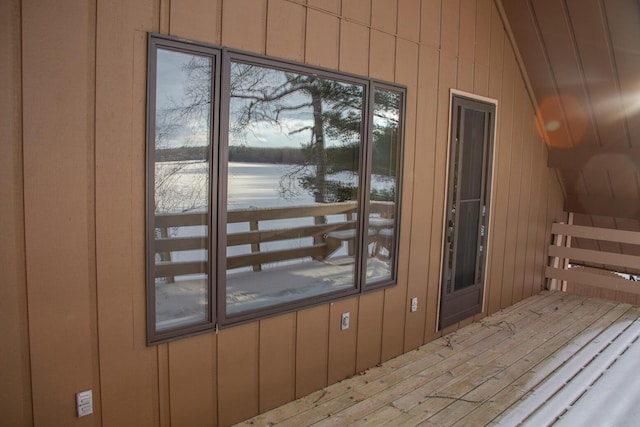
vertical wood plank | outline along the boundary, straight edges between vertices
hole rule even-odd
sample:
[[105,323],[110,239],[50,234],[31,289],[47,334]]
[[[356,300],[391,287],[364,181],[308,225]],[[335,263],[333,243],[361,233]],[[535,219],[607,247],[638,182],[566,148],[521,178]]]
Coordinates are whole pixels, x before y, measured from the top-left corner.
[[269,0],[267,18],[267,42],[266,51],[267,55],[288,59],[300,62],[304,61],[305,32],[306,10],[303,6],[284,0]]
[[531,186],[531,172],[533,152],[531,133],[534,130],[529,126],[530,122],[530,105],[525,88],[521,85],[521,89],[517,92],[521,105],[519,109],[522,146],[522,160],[519,195],[520,201],[519,205],[515,255],[514,274],[513,284],[514,288],[513,303],[518,302],[523,299],[525,283],[525,273],[528,253],[527,252],[528,245],[529,219],[529,210],[532,194],[534,190]]
[[508,50],[507,62],[514,64],[511,68],[514,75],[512,78],[515,82],[514,95],[514,103],[511,114],[512,118],[509,125],[511,131],[505,135],[511,144],[511,150],[509,184],[507,195],[508,199],[507,204],[504,254],[502,259],[503,267],[501,309],[511,305],[513,301],[515,261],[515,255],[518,224],[518,216],[520,205],[520,187],[522,158],[521,111],[523,101],[518,95],[521,91],[521,82],[517,81],[515,76],[519,75],[512,52]]
[[541,172],[546,168],[542,160],[541,142],[536,138],[536,130],[534,124],[534,114],[532,105],[528,103],[525,115],[526,125],[526,133],[531,152],[531,161],[530,188],[531,193],[530,198],[527,216],[528,229],[527,232],[526,257],[524,277],[523,297],[526,298],[536,293],[534,290],[536,254],[538,249],[537,245],[544,243],[538,241],[538,236],[539,214],[540,205],[539,201],[541,189],[538,183]]
[[[496,160],[494,166],[494,178],[493,185],[495,189],[492,200],[494,212],[490,232],[492,236],[491,245],[489,293],[488,311],[489,315],[500,310],[501,306],[507,218],[509,183],[509,179],[511,171],[511,124],[513,119],[514,91],[514,84],[513,80],[515,63],[505,54],[502,58],[503,64],[500,83],[500,111],[496,136]],[[490,77],[490,91],[492,88],[491,81],[494,77]],[[505,42],[500,52],[504,52]]]
[[295,314],[284,315],[260,321],[260,359],[259,366],[260,412],[264,412],[295,399],[295,374],[296,320]]
[[374,78],[390,81],[394,81],[395,50],[396,46],[395,37],[373,29],[371,32],[369,67],[370,76]]
[[20,1],[14,0],[0,3],[0,43],[3,47],[0,51],[0,85],[3,89],[0,93],[0,174],[0,233],[3,237],[0,241],[0,270],[1,274],[0,299],[0,341],[7,350],[0,352],[0,412],[6,425],[32,425],[30,361],[28,336],[27,295],[25,264],[24,206],[24,196],[22,144],[21,48],[21,28]]
[[458,53],[458,48],[460,33],[460,0],[443,0],[441,8],[441,24],[440,47],[442,52],[447,55],[457,57]]
[[398,25],[398,36],[413,41],[418,42],[420,39],[420,28],[421,8],[421,4],[420,0],[398,0],[398,19],[397,17]]
[[171,417],[171,425],[178,426],[209,426],[215,423],[217,419],[216,390],[216,334],[210,333],[179,340],[169,343],[169,374]]
[[404,328],[405,314],[404,310],[406,306],[407,291],[406,284],[400,284],[392,288],[385,289],[384,294],[384,303],[382,341],[381,361],[383,362],[402,354],[404,346]]
[[327,385],[329,334],[329,304],[300,311],[297,314],[296,343],[296,398],[302,397]]
[[397,0],[372,0],[371,11],[371,28],[390,34],[395,34],[397,25]]
[[457,88],[464,91],[473,92],[474,86],[475,51],[476,25],[476,0],[460,0],[460,8],[458,44],[458,75]]
[[[97,10],[96,73],[96,244],[100,357],[102,420],[105,425],[158,425],[159,421],[157,348],[146,346],[144,270],[144,167],[146,109],[146,31],[158,31],[159,19],[157,4],[153,1],[123,2],[99,2]],[[127,387],[122,387],[122,379],[126,377]]]
[[[330,304],[329,335],[328,368],[328,383],[332,384],[355,374],[356,362],[356,339],[358,327],[358,298],[351,298]],[[350,312],[350,324],[349,328],[345,330],[341,330],[342,313]]]
[[305,61],[310,64],[335,69],[339,69],[340,20],[339,19],[326,13],[322,13],[312,9],[308,9],[307,12],[305,57]]
[[[416,94],[417,84],[418,49],[416,44],[398,38],[393,50],[385,54],[390,56],[389,61],[396,66],[389,72],[383,71],[383,67],[372,65],[379,61],[384,61],[385,55],[374,54],[382,44],[374,45],[376,31],[372,31],[371,75],[384,79],[391,80],[395,77],[396,81],[407,86],[408,90],[407,95],[405,121],[406,126],[404,138],[405,142],[403,180],[402,216],[401,222],[407,225],[401,227],[398,267],[398,283],[396,287],[384,291],[384,306],[381,360],[385,361],[402,353],[404,349],[405,326],[407,303],[409,248],[411,233],[411,223],[413,204],[412,200],[413,192],[413,173],[415,161],[415,131],[417,98]],[[387,38],[396,39],[383,34],[382,39]],[[419,324],[416,329],[421,329]]]
[[356,355],[356,372],[361,372],[380,363],[381,359],[382,316],[383,312],[384,296],[384,292],[380,291],[366,294],[360,297],[358,309],[358,325]]
[[340,22],[340,41],[339,64],[339,70],[362,75],[369,75],[369,30],[367,27],[344,20]]
[[22,43],[24,202],[25,252],[28,304],[33,414],[33,424],[90,425],[92,420],[75,420],[74,393],[91,388],[99,392],[99,379],[94,371],[93,360],[97,355],[95,309],[95,280],[90,249],[93,219],[93,188],[92,161],[94,142],[93,112],[95,107],[93,65],[94,57],[95,6],[93,2],[78,4],[66,0],[52,4],[22,2]]
[[157,374],[158,388],[158,403],[159,425],[162,427],[169,427],[171,424],[171,401],[169,381],[169,364],[168,343],[157,345],[157,362],[158,370]]
[[458,56],[462,61],[473,64],[475,59],[476,39],[476,21],[477,17],[476,10],[476,0],[460,0],[459,15]]
[[235,0],[233,1],[223,1],[222,32],[222,45],[233,47],[240,49],[265,54],[266,30],[267,0]]
[[307,0],[307,4],[310,6],[328,11],[334,14],[339,14],[341,7],[341,0]]
[[259,322],[255,322],[222,330],[218,336],[218,365],[217,369],[218,375],[218,422],[222,425],[229,425],[254,416],[259,413]]
[[423,0],[421,3],[421,45],[432,47],[430,48],[440,49],[441,35],[441,18],[442,0]]
[[491,16],[489,63],[489,97],[499,100],[496,115],[496,132],[494,150],[494,157],[492,189],[492,202],[489,233],[487,260],[487,285],[485,291],[485,311],[490,314],[498,310],[500,305],[499,300],[501,291],[494,280],[500,274],[493,268],[500,268],[494,257],[500,251],[496,245],[503,245],[495,228],[497,211],[499,200],[499,190],[502,185],[499,180],[499,171],[502,166],[500,162],[504,155],[501,151],[503,146],[501,133],[504,107],[502,97],[504,31],[499,13],[492,1]]
[[411,290],[414,282],[423,285],[423,290],[418,296],[418,316],[422,316],[424,323],[423,343],[429,341],[435,337],[439,289],[437,275],[435,280],[429,280],[432,271],[438,272],[440,268],[439,261],[433,265],[430,260],[433,207],[434,182],[435,146],[438,102],[439,52],[424,45],[420,45],[419,66],[418,99],[417,110],[415,163],[414,180],[420,185],[414,185],[414,201],[412,221],[412,234],[410,250],[409,285]]
[[395,76],[397,82],[407,87],[406,111],[405,118],[404,152],[402,210],[400,241],[398,279],[398,286],[404,287],[407,293],[404,304],[399,307],[405,330],[403,348],[406,352],[408,347],[414,348],[422,344],[422,339],[424,335],[424,319],[423,315],[408,316],[409,299],[419,295],[423,295],[426,288],[424,281],[409,282],[408,278],[409,274],[410,246],[412,238],[412,219],[414,203],[413,201],[414,175],[416,168],[416,132],[418,92],[418,59],[419,52],[417,44],[398,37],[396,49],[396,65]]
[[169,21],[170,29],[170,34],[203,42],[215,44],[220,44],[221,36],[222,0],[170,0],[170,17]]
[[484,96],[489,96],[489,76],[490,54],[490,38],[492,29],[491,20],[491,8],[492,4],[491,0],[477,0],[476,11],[476,28],[475,45],[474,68],[474,78],[473,89],[474,93]]
[[369,26],[371,22],[371,16],[372,0],[343,0],[342,5],[342,15],[349,20],[358,22],[363,24]]

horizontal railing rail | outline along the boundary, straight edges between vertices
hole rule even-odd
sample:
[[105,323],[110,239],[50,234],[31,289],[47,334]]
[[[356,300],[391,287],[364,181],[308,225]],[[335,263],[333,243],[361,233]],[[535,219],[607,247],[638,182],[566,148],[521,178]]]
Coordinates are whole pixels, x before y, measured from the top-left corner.
[[[549,280],[549,289],[567,291],[567,284],[572,283],[591,286],[597,288],[640,295],[640,283],[625,278],[614,272],[621,271],[640,271],[640,256],[589,249],[574,248],[570,246],[571,238],[578,238],[632,245],[640,245],[640,232],[627,231],[556,223],[552,225],[553,243],[549,246],[548,253],[552,261],[545,271],[545,275]],[[590,265],[594,264],[607,266],[606,270],[591,268],[569,268],[570,265],[581,266],[581,264]]]
[[[227,211],[227,220],[229,224],[249,223],[249,231],[228,232],[226,242],[227,247],[250,245],[251,253],[227,256],[227,268],[232,269],[244,267],[252,267],[254,271],[259,271],[264,264],[309,257],[320,260],[325,259],[341,247],[342,241],[347,241],[350,254],[353,249],[353,240],[355,236],[357,204],[351,202],[271,208],[253,208]],[[169,230],[175,228],[207,225],[209,216],[205,213],[190,213],[159,214],[155,216],[155,226],[159,236],[154,239],[155,252],[161,255],[161,260],[155,263],[155,277],[167,277],[171,282],[175,276],[207,273],[209,264],[205,261],[175,261],[171,255],[176,252],[207,249],[211,246],[208,236],[172,236]],[[302,238],[310,238],[309,243],[293,248],[264,250],[260,244]],[[312,217],[314,224],[294,225],[278,228],[271,228],[259,225],[265,221],[285,220]],[[394,206],[393,202],[372,202],[369,209],[371,214],[390,219],[393,215]],[[343,220],[326,221],[326,216],[343,215]],[[335,234],[342,238],[332,238]]]

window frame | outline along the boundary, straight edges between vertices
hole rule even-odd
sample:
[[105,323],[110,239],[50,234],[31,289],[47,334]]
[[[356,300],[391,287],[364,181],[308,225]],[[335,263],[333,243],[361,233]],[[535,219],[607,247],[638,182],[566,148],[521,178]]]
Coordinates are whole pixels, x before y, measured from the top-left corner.
[[[146,184],[146,248],[147,344],[153,345],[184,337],[232,326],[327,303],[397,285],[400,241],[404,145],[407,87],[398,84],[281,59],[149,32],[148,39],[147,89]],[[230,316],[226,313],[227,183],[228,170],[230,111],[230,67],[232,61],[325,78],[349,84],[363,85],[363,96],[358,186],[358,216],[357,227],[358,240],[355,245],[355,269],[354,286],[347,289],[257,309]],[[213,58],[211,90],[209,161],[209,200],[208,223],[209,230],[208,255],[208,318],[205,322],[156,331],[155,280],[153,273],[155,266],[154,221],[155,136],[157,65],[157,49],[166,49],[184,53],[209,56]],[[401,96],[396,153],[396,188],[394,212],[394,251],[389,278],[366,284],[367,255],[367,242],[363,234],[368,226],[372,170],[373,132],[373,112],[376,90],[388,90]]]

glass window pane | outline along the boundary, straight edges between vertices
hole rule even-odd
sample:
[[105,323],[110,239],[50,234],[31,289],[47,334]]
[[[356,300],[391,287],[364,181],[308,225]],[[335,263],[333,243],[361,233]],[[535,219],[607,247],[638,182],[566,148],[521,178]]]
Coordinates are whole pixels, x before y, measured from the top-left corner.
[[369,198],[368,236],[366,247],[367,249],[366,284],[378,282],[391,279],[395,262],[397,221],[396,217],[398,196],[399,171],[397,167],[402,97],[401,93],[388,90],[376,89],[375,93],[373,114],[371,150],[371,188]]
[[156,111],[155,122],[154,217],[155,259],[154,277],[155,289],[155,322],[156,332],[207,321],[209,317],[209,267],[210,259],[208,250],[210,195],[210,168],[209,154],[210,148],[211,86],[213,59],[208,57],[158,48],[157,55]]
[[227,191],[227,241],[226,310],[228,316],[355,288],[355,249],[357,245],[358,192],[364,86],[320,77],[273,69],[261,65],[231,62],[230,122]]

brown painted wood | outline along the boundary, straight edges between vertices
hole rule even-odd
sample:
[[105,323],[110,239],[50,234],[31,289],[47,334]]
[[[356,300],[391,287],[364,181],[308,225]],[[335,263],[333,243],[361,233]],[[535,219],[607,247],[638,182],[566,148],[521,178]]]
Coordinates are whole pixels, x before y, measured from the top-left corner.
[[[330,304],[329,335],[328,360],[328,383],[332,384],[355,374],[356,362],[356,342],[358,327],[358,298],[351,298]],[[350,323],[349,328],[345,330],[341,330],[341,325],[342,313],[350,313]]]
[[305,44],[305,62],[311,64],[334,69],[338,69],[339,57],[340,31],[340,20],[334,16],[311,9],[307,9],[307,14]]
[[171,425],[209,426],[217,420],[216,341],[218,337],[214,334],[207,334],[168,343],[169,365],[169,386]]
[[[254,52],[261,53],[265,53],[266,47],[266,32],[267,0],[238,0],[240,1],[223,2],[222,29],[222,35],[221,40],[223,45]],[[237,25],[240,21],[243,25]]]
[[390,81],[394,81],[395,49],[396,48],[395,37],[383,32],[372,29],[370,35],[369,75],[374,78]]
[[[33,424],[66,424],[75,409],[73,397],[76,392],[88,389],[100,389],[99,375],[93,361],[97,354],[95,307],[96,284],[91,263],[93,198],[90,193],[93,183],[91,159],[94,151],[94,69],[91,65],[95,56],[93,40],[95,21],[90,18],[95,6],[88,2],[82,5],[62,2],[55,5],[21,4],[22,120],[22,150],[24,181],[24,227],[29,329],[29,337]],[[89,425],[93,420],[77,419],[77,425]],[[74,123],[67,127],[60,123]]]
[[222,0],[173,0],[168,2],[170,11],[169,23],[170,29],[169,34],[212,44],[220,44],[221,36]]
[[513,287],[514,287],[513,302],[515,303],[523,299],[525,283],[526,283],[525,273],[527,260],[529,256],[527,249],[530,237],[528,233],[530,225],[529,216],[531,203],[531,199],[534,189],[532,185],[532,165],[534,144],[538,141],[532,141],[531,136],[535,131],[531,126],[531,119],[532,115],[527,97],[526,90],[523,88],[518,94],[522,103],[520,111],[521,120],[520,125],[522,129],[522,163],[520,169],[520,187],[519,196],[520,202],[517,220],[518,224],[516,236],[516,242]]
[[295,399],[295,358],[296,336],[296,315],[292,313],[260,321],[260,360],[259,364],[260,388],[260,412],[264,412]]
[[397,18],[398,0],[371,0],[371,28],[390,34],[395,34],[397,29]]
[[4,237],[0,242],[0,268],[3,284],[0,288],[0,339],[7,350],[0,354],[0,410],[6,425],[33,425],[29,351],[27,289],[25,260],[24,187],[23,183],[22,128],[21,65],[20,2],[14,1],[0,3],[0,42],[4,46],[0,53],[0,86],[4,87],[0,94],[0,138],[3,142],[0,147],[0,200],[4,201],[0,205],[0,234]]
[[[410,285],[408,281],[410,256],[410,244],[412,233],[412,211],[414,204],[413,198],[415,181],[413,172],[415,169],[417,142],[415,133],[417,117],[418,67],[419,67],[418,56],[419,52],[417,44],[398,38],[396,48],[396,65],[395,74],[396,82],[407,86],[404,144],[404,166],[402,182],[403,188],[401,212],[402,216],[401,223],[410,225],[401,227],[398,267],[398,286],[403,287],[407,293]],[[404,304],[398,305],[399,315],[404,317],[405,338],[409,330],[413,330],[411,335],[415,337],[415,346],[421,345],[424,332],[424,317],[419,315],[411,317],[411,322],[407,322],[408,305],[406,298]],[[411,295],[415,296],[421,293],[422,287],[414,288]],[[402,345],[406,348],[406,344]]]
[[329,333],[329,305],[324,305],[297,312],[296,335],[296,356],[295,360],[296,374],[296,399],[327,386]]
[[379,291],[363,295],[359,298],[358,311],[358,325],[357,338],[356,361],[356,372],[360,373],[380,363],[381,357],[382,318],[384,299],[384,292]]
[[349,1],[343,1],[342,6],[342,15],[349,20],[355,21],[363,24],[369,26],[371,22],[371,6],[372,0],[351,0]]
[[266,51],[267,55],[288,59],[300,62],[304,60],[305,33],[306,27],[306,10],[303,6],[284,0],[269,0],[268,4],[266,41],[267,45]]
[[423,0],[421,10],[421,45],[430,47],[436,49],[440,49],[441,29],[441,16],[442,0]]
[[334,14],[339,14],[341,7],[341,0],[307,0],[307,4],[311,7],[317,8],[325,10]]
[[[432,283],[428,281],[430,267],[429,263],[430,253],[431,217],[432,213],[431,208],[432,195],[434,191],[433,178],[434,148],[425,142],[435,138],[436,129],[438,78],[438,52],[430,48],[421,46],[419,52],[419,69],[417,115],[420,119],[416,123],[416,135],[424,137],[416,142],[415,157],[414,163],[421,166],[415,168],[414,176],[413,205],[413,211],[409,252],[408,291],[409,298],[418,297],[418,310],[414,317],[419,317],[423,323],[421,327],[423,331],[422,343],[427,342],[429,335],[434,333],[436,321],[438,292],[437,283]],[[418,338],[413,339],[409,338],[405,340],[405,347],[412,346],[418,342]]]
[[156,346],[158,372],[157,370],[158,403],[157,412],[159,425],[162,427],[169,427],[171,424],[171,403],[169,379],[169,360],[168,343],[164,343]]
[[501,59],[495,58],[502,62],[500,94],[501,94],[496,132],[496,150],[494,168],[492,207],[493,215],[491,226],[490,248],[488,280],[488,313],[493,313],[502,308],[503,276],[509,200],[509,185],[511,170],[511,156],[512,146],[510,137],[513,119],[514,97],[514,71],[515,63],[510,53],[508,40],[503,37],[503,45],[501,49],[496,48],[496,51],[504,53]]
[[259,413],[259,323],[255,322],[249,324],[221,330],[218,336],[218,356],[217,360],[218,384],[218,423],[222,425],[229,425],[253,416]]
[[[160,21],[153,4],[122,1],[97,4],[96,55],[96,101],[95,184],[96,270],[98,293],[98,340],[100,347],[100,361],[102,422],[108,425],[136,424],[141,425],[159,424],[158,379],[157,348],[146,348],[146,326],[144,280],[144,163],[146,75],[146,31],[158,31]],[[139,28],[140,32],[132,36],[131,28]],[[126,378],[127,387],[122,387],[122,378]],[[122,191],[126,187],[132,191]]]
[[420,38],[420,20],[421,18],[420,13],[416,13],[420,10],[420,0],[398,0],[397,11],[397,18],[398,22],[397,27],[397,33],[399,37],[407,39],[414,42],[419,42]]
[[441,4],[441,26],[440,45],[442,53],[448,56],[458,56],[459,41],[460,11],[460,1],[447,1],[443,0]]
[[366,26],[345,20],[341,20],[340,25],[340,40],[339,63],[339,69],[343,71],[363,75],[369,74],[370,29]]

